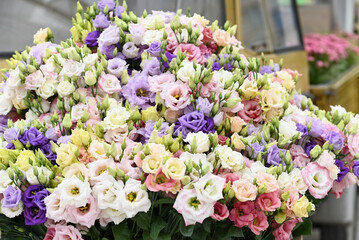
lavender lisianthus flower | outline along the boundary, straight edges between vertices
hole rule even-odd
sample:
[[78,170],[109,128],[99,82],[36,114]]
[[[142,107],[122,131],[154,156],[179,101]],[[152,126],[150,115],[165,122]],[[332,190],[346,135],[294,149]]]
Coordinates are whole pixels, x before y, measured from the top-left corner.
[[22,196],[22,200],[24,204],[26,207],[30,207],[34,205],[34,201],[36,193],[41,191],[45,189],[41,184],[36,184],[38,185],[30,185],[25,191]]
[[253,124],[249,123],[248,126],[247,134],[250,135],[256,134],[261,131],[260,127],[257,126]]
[[272,66],[267,65],[261,66],[260,70],[260,74],[263,75],[266,73],[269,74],[274,73],[280,70],[280,68],[279,64],[275,63],[273,66],[274,68],[273,70]]
[[34,127],[29,128],[31,129],[26,129],[24,132],[23,136],[19,139],[21,143],[23,143],[25,146],[28,141],[31,145],[31,146],[38,147],[40,147],[48,143],[49,140],[45,137],[43,133],[39,131]]
[[311,123],[311,128],[309,132],[309,135],[316,138],[323,136],[325,132],[326,127],[325,125],[320,119],[307,117],[306,119],[307,125],[310,123]]
[[147,50],[148,53],[152,55],[151,56],[155,57],[159,57],[161,49],[161,43],[156,41],[152,42],[150,46]]
[[126,61],[123,60],[119,58],[114,58],[108,61],[108,72],[113,75],[117,77],[118,78],[120,78],[123,72],[126,68]]
[[102,13],[98,14],[100,15],[97,15],[93,21],[94,26],[98,29],[102,29],[106,28],[110,25],[110,21],[109,21],[107,16]]
[[9,119],[7,115],[0,115],[0,133],[4,133],[4,130],[8,127],[7,122],[8,124],[8,119]]
[[116,7],[115,10],[115,16],[119,17],[120,18],[121,18],[121,14],[126,11],[126,8],[124,6],[120,6],[120,5]]
[[352,167],[352,170],[355,176],[359,177],[359,161],[357,161],[355,162],[354,163]]
[[99,30],[94,30],[96,31],[93,31],[89,33],[88,34],[85,39],[84,43],[89,47],[97,47],[98,45],[98,39],[101,33]]
[[48,144],[41,146],[40,150],[41,150],[45,157],[49,160],[50,160],[53,165],[57,165],[56,160],[57,156],[54,152],[53,153],[51,149],[51,145],[49,142]]
[[329,141],[329,144],[333,144],[333,149],[335,150],[339,150],[343,148],[344,144],[344,140],[340,133],[335,132],[333,131],[329,131],[326,137],[327,141]]
[[72,137],[69,135],[65,135],[67,136],[62,136],[57,140],[57,144],[66,144],[71,142],[70,138]]
[[208,115],[211,111],[213,107],[214,103],[210,103],[208,99],[206,98],[204,98],[200,97],[196,99],[196,108],[201,111],[206,115]]
[[104,10],[107,4],[109,11],[112,11],[113,10],[115,6],[115,2],[112,0],[102,0],[97,3],[97,7],[102,11],[104,11]]
[[8,143],[12,143],[13,140],[16,140],[20,138],[21,137],[20,132],[21,131],[15,128],[16,127],[13,127],[6,129],[4,132],[3,136],[4,138]]
[[160,75],[161,73],[159,60],[155,58],[151,58],[150,60],[145,61],[144,65],[145,65],[143,69],[143,73],[151,76]]
[[171,19],[172,21],[176,15],[176,13],[174,12],[166,12],[162,11],[152,10],[152,15],[161,15],[165,17],[165,24],[166,24],[170,23]]
[[[256,142],[249,145],[252,147],[247,147],[247,149],[249,153],[249,155],[253,156],[253,158],[257,158],[259,153],[260,153],[261,151],[262,153],[265,148],[264,146],[259,144],[259,143]],[[252,149],[253,147],[253,151],[252,153]]]
[[335,164],[340,170],[340,171],[336,180],[337,182],[341,182],[342,180],[349,171],[349,167],[348,169],[344,164],[343,161],[339,160],[335,160]]
[[309,156],[310,156],[310,151],[318,144],[313,140],[309,140],[311,141],[308,141],[305,145],[306,154]]
[[122,88],[122,93],[125,99],[129,101],[131,105],[136,106],[137,106],[141,109],[146,109],[151,106],[152,106],[155,101],[155,93],[154,93],[150,91],[150,87],[147,76],[141,73],[137,74],[129,80],[129,83]]
[[50,42],[43,42],[45,43],[41,43],[31,48],[30,53],[29,51],[29,56],[27,60],[27,63],[30,63],[30,56],[33,56],[36,61],[38,64],[42,64],[43,61],[41,60],[44,58],[46,54],[46,49],[57,45]]
[[21,191],[18,187],[14,187],[11,185],[7,186],[9,187],[3,192],[4,199],[3,197],[2,207],[11,208],[17,207],[21,199]]
[[214,119],[213,117],[209,117],[205,115],[204,118],[206,123],[202,129],[201,131],[208,134],[209,133],[211,132],[213,134],[215,133],[214,126]]
[[109,46],[103,45],[99,47],[100,52],[105,55],[106,55],[107,59],[111,59],[114,58],[113,53],[113,52],[116,47],[116,45],[111,45]]
[[277,145],[272,145],[268,150],[266,157],[267,161],[266,161],[269,166],[274,165],[280,165],[282,162],[282,160],[279,155],[280,150],[285,156],[286,150],[280,149],[279,149]]
[[41,210],[38,206],[34,205],[30,207],[25,207],[24,213],[25,223],[27,225],[39,225],[46,222],[47,218],[46,217],[46,210]]
[[308,135],[308,130],[306,126],[302,124],[298,123],[296,123],[296,130],[302,133],[301,137],[309,136]]
[[[142,143],[147,143],[149,139],[150,138],[153,131],[154,125],[155,127],[156,122],[152,121],[147,121],[145,127],[138,130],[137,133],[143,136],[143,137],[141,140]],[[158,136],[161,137],[166,135],[167,133],[168,127],[169,129],[169,125],[167,122],[163,122],[161,128],[158,132]]]
[[178,120],[181,125],[187,128],[192,132],[196,132],[201,131],[204,127],[206,123],[204,116],[205,118],[205,116],[203,112],[199,111],[194,111],[180,117]]
[[[219,62],[214,62],[211,70],[212,72],[215,71],[219,71],[222,67]],[[223,69],[229,71],[233,70],[232,69],[232,65],[228,63],[229,64],[225,63],[223,66]]]
[[45,136],[46,138],[50,140],[57,141],[58,139],[57,130],[56,132],[55,128],[50,128],[46,131]]
[[136,43],[130,42],[126,42],[123,46],[122,52],[126,58],[132,59],[138,56],[139,52],[139,48],[134,44]]
[[9,143],[4,147],[7,149],[15,149],[15,145],[13,143]]
[[302,94],[295,94],[293,95],[293,99],[295,106],[296,106],[301,109],[301,103],[304,97]]
[[175,136],[179,136],[180,132],[181,132],[184,139],[185,139],[190,131],[189,129],[183,126],[178,122],[175,123],[174,131],[173,135]]

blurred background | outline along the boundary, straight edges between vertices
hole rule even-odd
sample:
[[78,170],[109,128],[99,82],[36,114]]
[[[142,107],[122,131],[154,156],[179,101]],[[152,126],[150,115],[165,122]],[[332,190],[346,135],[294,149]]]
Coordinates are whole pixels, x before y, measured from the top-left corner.
[[[320,108],[329,110],[329,105],[341,105],[355,113],[359,113],[359,34],[359,0],[127,0],[128,8],[137,15],[141,15],[144,9],[151,10],[176,11],[181,8],[185,14],[190,7],[191,13],[197,13],[212,21],[218,20],[220,26],[227,20],[238,25],[237,38],[241,40],[245,48],[242,52],[247,56],[259,56],[263,52],[277,63],[283,57],[285,68],[297,69],[302,75],[298,83],[298,88],[306,95],[311,97]],[[70,37],[71,20],[76,12],[76,0],[0,0],[0,68],[7,66],[5,59],[11,57],[14,51],[23,51],[26,45],[33,46],[33,35],[41,28],[50,27],[54,34],[57,43]],[[334,196],[328,197],[319,207],[318,213],[312,217],[314,229],[311,236],[305,236],[304,240],[350,240],[359,239],[359,198],[357,194],[357,187],[351,187],[340,200],[336,200]],[[94,0],[79,0],[83,6],[93,5]]]

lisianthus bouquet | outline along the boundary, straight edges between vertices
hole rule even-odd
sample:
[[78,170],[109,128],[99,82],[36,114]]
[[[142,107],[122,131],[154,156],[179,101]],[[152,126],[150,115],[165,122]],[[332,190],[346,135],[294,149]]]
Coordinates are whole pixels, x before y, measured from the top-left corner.
[[334,34],[323,35],[317,34],[309,34],[304,37],[304,43],[308,58],[310,70],[310,80],[311,84],[318,84],[332,82],[341,74],[358,62],[357,54],[359,53],[358,45],[353,43],[354,37],[347,35],[342,37]]
[[127,10],[125,1],[122,6],[111,0],[101,0],[85,10],[79,5],[76,17],[73,21],[72,38],[58,45],[45,41],[51,32],[47,30],[35,35],[36,45],[16,54],[9,62],[11,68],[5,70],[1,93],[0,184],[1,211],[0,226],[2,239],[273,239],[289,239],[296,234],[310,234],[311,225],[308,217],[315,212],[316,205],[331,192],[340,198],[345,188],[355,183],[359,174],[359,136],[358,131],[359,117],[338,106],[327,112],[319,109],[307,98],[294,89],[300,74],[265,59],[247,58],[240,53],[241,45],[234,37],[236,27],[226,23],[223,29],[200,16],[157,11],[137,17]]

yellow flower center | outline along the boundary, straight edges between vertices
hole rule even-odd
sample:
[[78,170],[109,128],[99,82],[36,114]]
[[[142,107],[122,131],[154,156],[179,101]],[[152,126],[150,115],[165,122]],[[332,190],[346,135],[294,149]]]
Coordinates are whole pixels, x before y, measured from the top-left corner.
[[39,211],[39,209],[38,208],[34,208],[33,210],[32,208],[32,213],[35,215],[37,215]]
[[190,203],[191,206],[195,208],[198,208],[199,204],[200,206],[200,201],[196,198],[198,197],[193,197],[195,198],[191,198]]
[[137,89],[136,95],[139,97],[145,97],[147,95],[147,91],[143,89],[139,89],[138,91]]
[[89,208],[89,205],[87,204],[84,206],[79,208],[79,210],[83,213],[87,212]]
[[239,209],[238,211],[238,215],[241,216],[245,215],[244,214],[244,213],[243,209]]
[[258,226],[258,220],[256,219],[253,220],[253,225]]
[[178,100],[179,100],[180,96],[177,94],[173,97]]
[[76,195],[78,195],[80,192],[78,187],[75,187],[71,189],[71,194]]
[[136,198],[137,197],[137,193],[133,192],[130,192],[127,196],[127,200],[131,202],[133,202]]
[[158,184],[162,184],[166,182],[166,180],[164,176],[162,175],[158,176],[156,179],[156,183]]

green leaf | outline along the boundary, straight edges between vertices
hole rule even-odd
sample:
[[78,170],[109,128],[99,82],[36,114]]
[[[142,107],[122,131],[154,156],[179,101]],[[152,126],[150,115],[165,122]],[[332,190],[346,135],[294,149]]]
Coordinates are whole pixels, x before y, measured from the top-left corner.
[[227,235],[230,237],[234,237],[239,238],[244,237],[244,235],[242,229],[233,225],[232,225],[229,230]]
[[131,234],[126,221],[124,221],[120,223],[120,224],[112,226],[112,230],[113,234],[115,240],[130,240],[131,238]]
[[169,234],[161,234],[155,239],[158,240],[171,240],[171,235]]
[[195,226],[193,225],[185,226],[185,224],[183,220],[182,221],[180,225],[180,231],[183,236],[187,237],[191,237],[193,233],[194,229]]
[[312,223],[310,219],[307,218],[303,220],[303,222],[298,223],[293,230],[293,234],[294,236],[305,235],[311,235],[312,233]]
[[95,240],[100,239],[101,235],[101,233],[95,228],[97,227],[91,227],[89,230],[89,232],[90,233],[86,234],[90,236],[92,240]]
[[154,205],[169,204],[173,205],[172,204],[174,203],[175,199],[170,198],[166,197],[167,198],[162,198],[157,200],[152,204]]
[[202,224],[203,228],[206,232],[211,233],[211,225],[213,220],[210,218],[206,218],[203,222]]
[[151,228],[150,235],[152,239],[157,239],[159,234],[161,230],[165,228],[167,224],[162,218],[158,217],[156,217],[155,219],[154,217],[152,224],[151,223]]
[[141,212],[137,214],[133,219],[136,223],[138,227],[139,227],[145,231],[149,231],[150,229],[150,223],[149,214],[142,212]]

